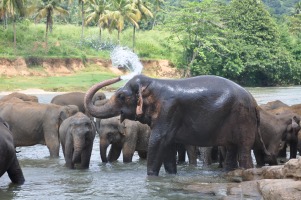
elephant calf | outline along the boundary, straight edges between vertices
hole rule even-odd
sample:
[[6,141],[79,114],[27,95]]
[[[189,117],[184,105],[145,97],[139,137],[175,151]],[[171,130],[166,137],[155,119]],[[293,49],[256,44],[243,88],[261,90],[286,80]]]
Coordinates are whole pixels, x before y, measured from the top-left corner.
[[59,129],[59,134],[63,152],[67,167],[71,169],[75,169],[75,164],[80,163],[80,168],[85,169],[89,168],[90,160],[93,146],[93,142],[95,137],[96,131],[94,124],[91,119],[81,112],[78,113],[64,120]]
[[271,165],[278,165],[277,158],[279,152],[283,147],[287,138],[297,134],[300,129],[300,124],[299,126],[300,119],[296,114],[292,113],[286,113],[275,115],[264,110],[260,108],[260,129],[263,141],[267,149],[270,153],[272,159],[265,161],[264,156],[262,149],[255,145],[254,149],[254,153],[258,167],[264,165],[266,162]]
[[[116,161],[119,157],[122,150],[123,156],[123,162],[132,162],[132,158],[135,151],[139,151],[138,152],[139,157],[145,159],[147,154],[148,142],[150,135],[150,128],[149,126],[136,121],[128,120],[124,120],[121,124],[120,117],[115,117],[111,118],[98,120],[97,118],[96,125],[97,131],[99,135],[100,143],[100,153],[102,162],[111,162]],[[110,151],[107,157],[107,149],[111,143]]]
[[22,170],[20,166],[16,155],[13,139],[13,137],[10,131],[6,122],[5,123],[1,117],[0,119],[0,177],[6,172],[8,173],[9,177],[13,183],[18,184],[23,184],[25,181]]

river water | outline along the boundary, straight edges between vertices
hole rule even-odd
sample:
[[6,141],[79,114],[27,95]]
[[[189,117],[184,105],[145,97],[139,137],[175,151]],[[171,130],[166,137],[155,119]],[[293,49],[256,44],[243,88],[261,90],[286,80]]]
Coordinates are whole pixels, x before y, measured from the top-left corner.
[[[162,166],[159,177],[148,178],[146,175],[146,160],[140,160],[136,153],[132,163],[123,163],[121,156],[117,162],[106,164],[101,163],[99,149],[99,138],[96,136],[91,157],[90,168],[86,170],[70,170],[64,167],[65,161],[61,150],[59,159],[50,159],[48,149],[42,145],[37,145],[29,147],[18,147],[18,158],[24,174],[26,181],[24,185],[18,186],[11,185],[7,173],[0,178],[0,200],[17,199],[23,200],[30,199],[58,199],[62,200],[85,199],[144,199],[158,200],[169,199],[219,199],[227,193],[222,188],[219,193],[214,195],[199,193],[188,189],[190,185],[203,183],[204,184],[217,183],[226,182],[220,169],[214,164],[209,167],[203,166],[200,160],[197,166],[190,166],[186,163],[178,166],[178,175],[170,175],[166,174]],[[274,100],[280,100],[289,105],[301,103],[301,87],[256,88],[245,88],[252,93],[260,105]],[[48,103],[58,93],[30,93],[36,95],[41,103]]]

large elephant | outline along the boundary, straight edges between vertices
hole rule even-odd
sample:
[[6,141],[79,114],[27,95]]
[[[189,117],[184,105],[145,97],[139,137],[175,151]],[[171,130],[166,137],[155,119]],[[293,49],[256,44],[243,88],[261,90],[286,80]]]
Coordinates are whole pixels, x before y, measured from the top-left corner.
[[18,184],[22,184],[26,181],[25,180],[22,170],[19,164],[19,162],[17,158],[15,149],[12,135],[9,129],[9,125],[1,118],[0,119],[0,177],[6,172],[7,172],[10,179],[11,179],[12,183]]
[[[78,106],[80,112],[87,114],[89,114],[85,112],[84,101],[85,93],[83,92],[68,92],[70,93],[66,93],[58,95],[52,98],[51,103],[53,103],[59,105],[74,105]],[[95,103],[97,101],[103,100],[107,98],[103,92],[97,92],[93,97],[93,103]]]
[[[106,119],[97,119],[96,123],[97,131],[99,135],[100,145],[100,155],[103,162],[111,162],[116,161],[119,157],[122,150],[123,158],[123,162],[131,162],[135,151],[137,151],[140,158],[145,159],[147,154],[148,142],[150,134],[150,129],[148,125],[135,121],[129,120],[125,120],[122,122],[120,122],[120,117],[119,116]],[[107,155],[107,150],[110,144],[111,146],[108,156]]]
[[[271,155],[271,159],[267,163],[271,165],[278,165],[277,159],[279,151],[283,148],[286,140],[291,137],[295,136],[299,132],[300,128],[299,124],[300,120],[296,114],[287,114],[285,113],[277,115],[272,114],[260,108],[260,129],[263,141],[267,149]],[[261,150],[260,145],[255,145],[254,149],[254,153],[256,160],[258,166],[262,166],[266,163],[264,159],[264,152]]]
[[90,160],[93,146],[93,142],[95,137],[96,131],[94,124],[90,118],[81,112],[78,113],[64,120],[61,125],[59,129],[59,134],[63,152],[66,163],[66,167],[73,169],[75,168],[75,164],[80,164],[80,169],[85,169],[89,168]]
[[7,101],[13,98],[17,98],[23,100],[23,101],[27,101],[38,102],[38,97],[33,95],[29,95],[22,93],[18,92],[14,92],[12,93],[11,93],[2,97],[0,100],[1,101]]
[[60,146],[58,129],[63,120],[79,111],[78,110],[77,106],[72,105],[70,106],[61,106],[53,104],[42,104],[35,102],[24,101],[14,98],[9,101],[0,102],[0,116],[10,125],[12,134],[14,139],[14,143],[16,147],[21,146],[30,146],[38,144],[46,144],[50,152],[50,157],[59,157],[59,150]]
[[156,79],[141,75],[136,75],[114,94],[104,106],[94,106],[92,100],[93,94],[103,87],[112,84],[122,79],[119,77],[104,81],[93,86],[87,91],[85,98],[85,107],[92,116],[99,118],[109,118],[114,116],[121,115],[121,122],[125,119],[136,120],[149,125],[151,128],[151,133],[147,157],[147,174],[157,176],[163,163],[167,173],[175,174],[177,171],[176,167],[175,144],[176,142],[198,146],[227,146],[227,153],[225,163],[225,170],[231,170],[238,167],[247,168],[252,168],[253,164],[251,154],[251,150],[254,144],[256,135],[260,135],[259,128],[260,120],[257,102],[249,92],[237,84],[227,79],[216,76],[201,76],[190,78],[177,80],[171,79]]

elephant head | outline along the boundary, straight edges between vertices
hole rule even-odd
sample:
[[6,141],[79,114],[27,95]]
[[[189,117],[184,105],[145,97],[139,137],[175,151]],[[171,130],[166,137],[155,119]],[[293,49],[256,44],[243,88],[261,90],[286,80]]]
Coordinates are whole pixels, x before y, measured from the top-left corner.
[[[101,118],[101,119],[113,117],[119,115],[121,116],[120,120],[122,121],[125,119],[135,120],[137,119],[143,123],[148,123],[149,121],[146,117],[142,118],[144,113],[143,112],[144,101],[142,97],[142,93],[147,94],[146,88],[150,85],[151,81],[150,79],[142,75],[137,75],[126,83],[125,86],[116,91],[114,95],[102,106],[97,106],[93,105],[92,100],[93,95],[100,89],[106,86],[117,82],[121,80],[119,77],[101,82],[91,87],[86,93],[84,102],[86,110],[93,116],[97,118]],[[157,108],[154,102],[153,107],[152,111]],[[153,102],[149,102],[150,104]]]
[[125,134],[126,129],[125,124],[124,122],[120,124],[120,118],[118,117],[115,117],[107,119],[103,119],[98,122],[98,128],[100,148],[100,154],[102,162],[108,162],[107,154],[107,150],[110,144],[114,145],[114,148],[120,148],[121,150],[122,144],[122,138]]

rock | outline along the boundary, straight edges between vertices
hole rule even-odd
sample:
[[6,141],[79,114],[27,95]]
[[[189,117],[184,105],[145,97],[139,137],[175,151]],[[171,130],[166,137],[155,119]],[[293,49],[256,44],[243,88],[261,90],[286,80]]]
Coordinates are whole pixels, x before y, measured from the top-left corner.
[[301,181],[297,181],[290,179],[277,179],[279,180],[271,179],[263,179],[258,182],[258,187],[262,195],[263,199],[268,200],[289,200],[300,199],[301,195],[301,189],[300,191],[301,185]]

